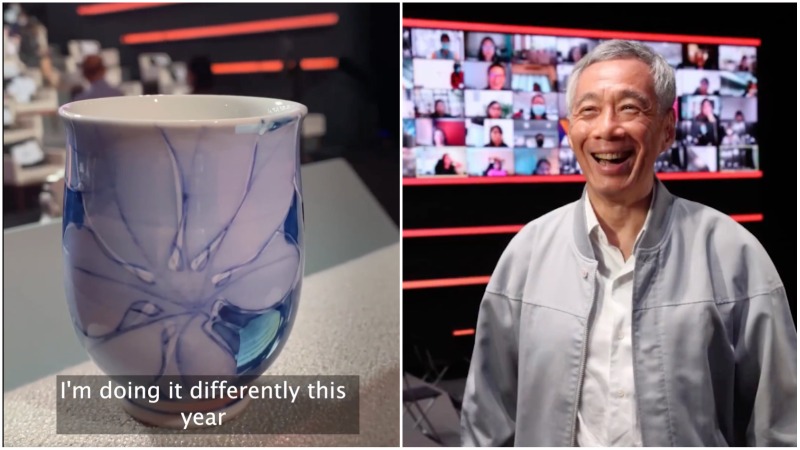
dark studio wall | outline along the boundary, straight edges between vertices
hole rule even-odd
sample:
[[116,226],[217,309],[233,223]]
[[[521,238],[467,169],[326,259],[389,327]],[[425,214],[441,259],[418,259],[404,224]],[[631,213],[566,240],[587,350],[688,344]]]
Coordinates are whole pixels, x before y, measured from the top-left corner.
[[[525,7],[531,14],[520,14],[519,6],[499,5],[456,8],[451,5],[405,4],[403,17],[469,22],[696,35],[756,37],[763,41],[758,51],[759,113],[758,127],[760,166],[765,176],[761,179],[686,181],[669,181],[664,183],[673,194],[697,201],[729,214],[763,213],[764,221],[742,224],[761,241],[777,268],[788,293],[790,308],[796,324],[795,234],[796,230],[795,164],[794,113],[783,114],[785,94],[793,92],[795,71],[785,66],[786,53],[787,35],[774,21],[774,17],[796,13],[796,5],[649,4],[581,5],[538,4]],[[409,186],[403,187],[404,229],[523,224],[579,197],[584,186],[579,183],[538,183],[532,184]],[[404,290],[404,369],[419,375],[434,367],[438,371],[448,366],[447,378],[465,376],[474,343],[474,336],[453,336],[452,330],[474,328],[485,284],[452,288]],[[404,239],[403,280],[415,280],[490,275],[512,234]],[[726,16],[739,18],[727,21]]]
[[[278,59],[293,60],[308,57],[340,57],[340,67],[336,70],[301,72],[296,75],[288,72],[227,75],[216,75],[216,90],[221,94],[246,95],[285,98],[305,103],[311,112],[322,113],[326,116],[328,133],[324,141],[325,146],[346,151],[362,151],[375,146],[380,135],[397,139],[398,133],[396,122],[399,103],[393,81],[399,71],[399,61],[383,59],[380,64],[375,64],[376,47],[390,32],[392,40],[386,45],[396,54],[399,26],[399,5],[385,5],[272,3],[262,4],[222,3],[188,3],[93,16],[79,16],[75,4],[37,4],[25,7],[47,25],[51,44],[57,44],[62,52],[66,53],[66,42],[72,39],[94,39],[100,41],[103,48],[114,47],[119,48],[124,79],[138,79],[138,54],[145,52],[166,52],[175,60],[187,61],[194,56],[207,56],[214,62],[227,62]],[[340,21],[335,26],[214,38],[135,45],[125,45],[120,42],[120,36],[130,33],[250,21],[329,12],[337,13]]]

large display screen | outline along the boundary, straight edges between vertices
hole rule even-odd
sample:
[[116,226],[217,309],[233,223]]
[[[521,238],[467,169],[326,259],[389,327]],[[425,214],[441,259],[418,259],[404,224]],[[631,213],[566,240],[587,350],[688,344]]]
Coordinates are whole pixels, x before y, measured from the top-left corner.
[[[549,36],[545,34],[510,34],[447,29],[404,28],[403,104],[404,156],[404,177],[448,176],[453,177],[476,177],[580,174],[581,170],[567,141],[566,82],[575,64],[603,40],[578,36]],[[656,172],[709,172],[759,170],[757,123],[757,46],[748,46],[641,40],[665,58],[675,70],[677,91],[675,106],[677,117],[676,140],[672,147],[661,154],[655,164]]]

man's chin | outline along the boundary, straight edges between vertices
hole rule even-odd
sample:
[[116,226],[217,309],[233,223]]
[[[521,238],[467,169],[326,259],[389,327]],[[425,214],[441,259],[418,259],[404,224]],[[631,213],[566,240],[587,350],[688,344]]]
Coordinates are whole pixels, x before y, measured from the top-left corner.
[[587,176],[587,184],[594,194],[598,195],[610,200],[618,200],[627,203],[646,193],[645,180],[641,177],[635,177],[633,173],[612,176],[608,175],[594,174],[591,176]]
[[590,188],[596,193],[608,198],[623,197],[629,192],[633,190],[634,184],[630,174],[612,175],[596,174],[587,177],[587,182]]

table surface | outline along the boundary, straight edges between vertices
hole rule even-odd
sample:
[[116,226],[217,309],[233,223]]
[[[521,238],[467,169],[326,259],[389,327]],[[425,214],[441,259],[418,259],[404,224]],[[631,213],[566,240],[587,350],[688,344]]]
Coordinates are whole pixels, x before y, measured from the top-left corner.
[[[102,402],[103,411],[92,411],[91,415],[125,434],[56,434],[56,382],[54,374],[6,393],[4,404],[4,446],[176,446],[193,445],[218,446],[399,446],[400,386],[399,355],[399,244],[394,244],[307,277],[304,281],[302,296],[293,330],[282,353],[266,374],[273,375],[354,375],[360,376],[359,435],[264,435],[230,434],[199,435],[181,434],[148,434],[148,427],[130,418],[116,401]],[[62,371],[60,375],[100,375],[99,369],[90,360]],[[228,424],[230,433],[238,431],[235,419]],[[80,415],[81,402],[72,405]],[[252,403],[249,408],[262,407]]]
[[[286,375],[361,375],[361,433],[357,435],[228,436],[224,435],[174,436],[141,434],[140,424],[130,421],[132,435],[55,435],[54,378],[56,373],[87,374],[96,369],[79,343],[70,324],[63,289],[60,222],[6,230],[4,238],[4,389],[6,393],[4,439],[6,445],[184,445],[190,441],[197,445],[399,445],[399,335],[400,293],[398,229],[354,172],[343,160],[338,159],[302,166],[305,211],[306,273],[296,323],[284,350],[267,374]],[[122,412],[109,411],[110,418]]]

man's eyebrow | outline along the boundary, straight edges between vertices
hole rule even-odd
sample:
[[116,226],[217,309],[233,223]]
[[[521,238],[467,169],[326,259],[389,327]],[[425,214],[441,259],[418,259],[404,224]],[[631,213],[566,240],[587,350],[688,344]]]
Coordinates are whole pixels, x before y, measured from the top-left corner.
[[588,92],[580,97],[575,103],[575,105],[579,105],[584,102],[590,100],[595,101],[599,101],[601,97],[597,94],[593,92]]
[[651,102],[649,98],[638,91],[629,89],[623,89],[619,94],[619,98],[622,99],[632,98],[640,103],[646,107],[651,107]]

